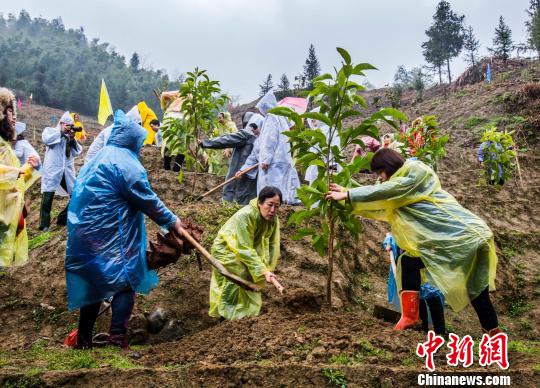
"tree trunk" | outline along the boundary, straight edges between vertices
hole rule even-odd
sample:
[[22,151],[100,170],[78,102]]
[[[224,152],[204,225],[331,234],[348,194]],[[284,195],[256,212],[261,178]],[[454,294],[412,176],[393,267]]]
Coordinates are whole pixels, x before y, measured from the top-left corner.
[[333,209],[333,205],[330,204],[328,212],[329,233],[328,244],[328,269],[326,291],[326,297],[327,303],[330,307],[332,304],[332,282],[333,270],[334,248],[334,235],[335,231],[334,230]]
[[441,65],[436,66],[438,67],[439,81],[439,85],[442,85],[442,69]]
[[446,59],[447,65],[448,77],[449,85],[452,82],[450,69],[450,65],[449,58]]

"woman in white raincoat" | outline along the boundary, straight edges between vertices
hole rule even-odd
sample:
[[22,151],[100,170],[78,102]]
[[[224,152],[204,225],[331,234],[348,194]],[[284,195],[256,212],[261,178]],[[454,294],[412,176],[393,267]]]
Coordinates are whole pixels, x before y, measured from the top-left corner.
[[29,159],[32,155],[38,162],[38,166],[35,168],[39,170],[41,166],[41,160],[38,153],[34,148],[25,138],[23,133],[26,129],[26,124],[21,122],[16,122],[16,141],[13,148],[22,167]]
[[[56,127],[48,127],[43,130],[42,136],[42,140],[46,147],[42,170],[42,180],[41,184],[42,200],[40,216],[40,230],[48,230],[50,223],[50,216],[53,200],[55,193],[62,196],[70,196],[76,177],[76,173],[74,159],[82,153],[82,147],[75,139],[75,133],[71,128],[74,122],[69,112],[65,112]],[[67,225],[67,205],[58,216],[57,220],[57,224],[63,226]]]
[[277,106],[277,101],[273,93],[269,92],[257,103],[256,107],[265,117],[259,141],[259,156],[258,154],[259,166],[257,188],[258,194],[265,186],[275,186],[279,188],[283,195],[283,202],[290,204],[296,204],[300,203],[296,195],[296,191],[300,186],[298,175],[294,165],[290,150],[290,144],[287,137],[283,133],[292,127],[286,118],[268,113],[269,110]]
[[[96,155],[100,150],[104,148],[112,132],[113,124],[103,129],[93,141],[88,150],[85,157],[85,164],[91,161]],[[137,104],[131,110],[126,113],[126,115],[139,125],[142,125],[142,121]]]

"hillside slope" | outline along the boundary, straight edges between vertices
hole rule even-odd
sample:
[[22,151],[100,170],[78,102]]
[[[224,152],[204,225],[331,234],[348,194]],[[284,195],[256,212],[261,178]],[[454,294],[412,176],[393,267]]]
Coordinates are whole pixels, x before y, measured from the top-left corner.
[[[269,288],[266,292],[263,312],[259,317],[220,323],[207,316],[210,267],[204,262],[202,271],[198,270],[195,257],[188,257],[162,271],[160,286],[148,296],[138,298],[132,325],[132,337],[141,345],[130,352],[100,351],[76,353],[60,349],[60,342],[76,324],[77,314],[66,311],[63,260],[65,249],[65,230],[55,228],[47,235],[39,234],[36,228],[39,209],[39,187],[34,187],[28,198],[31,212],[29,221],[33,247],[27,266],[0,271],[0,382],[45,385],[158,385],[162,386],[239,385],[323,385],[329,380],[320,372],[325,368],[340,370],[351,384],[362,386],[410,386],[423,369],[421,360],[414,355],[415,345],[426,337],[418,331],[394,332],[391,323],[372,317],[373,305],[385,305],[388,262],[379,245],[388,227],[383,223],[363,219],[364,231],[358,241],[348,239],[339,257],[335,280],[336,300],[333,307],[321,305],[326,269],[324,260],[311,250],[307,241],[291,241],[292,229],[283,227],[282,255],[278,275],[289,292],[282,298]],[[529,386],[539,379],[540,265],[540,215],[536,209],[540,196],[538,132],[530,107],[540,102],[533,97],[517,112],[510,113],[509,101],[527,85],[540,79],[539,65],[530,65],[528,69],[503,73],[494,83],[469,85],[452,92],[431,89],[424,101],[415,103],[411,92],[405,95],[402,109],[412,118],[421,114],[436,114],[450,137],[447,156],[440,165],[441,184],[466,207],[485,219],[494,232],[498,246],[499,264],[496,283],[498,291],[492,295],[503,327],[511,339],[509,373],[515,386]],[[177,183],[175,173],[161,170],[158,148],[145,148],[142,157],[153,187],[169,207],[182,216],[188,216],[205,228],[204,243],[208,248],[219,227],[237,208],[232,205],[220,205],[218,193],[200,203],[182,203],[189,189]],[[523,179],[514,178],[501,189],[478,185],[480,172],[475,161],[475,150],[482,127],[491,124],[522,130],[519,157]],[[478,340],[481,330],[471,307],[458,315],[448,310],[446,315],[449,329],[461,335],[472,334]],[[33,106],[22,110],[20,119],[36,129],[36,139],[54,111],[44,107]],[[157,335],[147,332],[147,316],[160,308],[166,326]],[[216,177],[205,175],[198,179],[197,194],[220,182]],[[436,361],[441,370],[456,370],[445,366],[444,354],[438,354]],[[83,118],[93,136],[99,127],[89,118]],[[286,206],[281,217],[283,222],[294,209]],[[367,92],[368,101],[385,91]],[[476,364],[466,371],[486,372]],[[106,330],[107,319],[100,319],[100,330]],[[156,232],[155,226],[148,223],[150,237]],[[56,201],[54,207],[59,210],[64,201]],[[370,182],[372,177],[360,176],[361,181]],[[239,121],[240,110],[233,115]]]

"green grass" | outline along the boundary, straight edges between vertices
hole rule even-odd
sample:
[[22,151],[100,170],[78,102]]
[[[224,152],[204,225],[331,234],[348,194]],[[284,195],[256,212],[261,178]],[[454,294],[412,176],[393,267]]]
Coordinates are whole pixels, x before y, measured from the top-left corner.
[[513,340],[508,342],[508,349],[514,351],[521,353],[529,354],[537,356],[540,356],[540,341],[529,341]]
[[29,240],[28,245],[28,249],[31,250],[42,246],[48,242],[51,238],[53,236],[53,232],[47,231],[39,234],[33,238]]
[[465,129],[471,129],[479,126],[484,124],[488,122],[487,118],[475,116],[471,116],[464,122],[463,127]]
[[25,374],[34,376],[46,371],[65,371],[83,369],[95,369],[105,366],[117,369],[130,369],[139,367],[123,354],[121,349],[114,347],[97,348],[89,350],[78,350],[43,346],[43,344],[38,342],[28,350],[24,351],[10,353],[6,352],[0,353],[0,368],[5,366],[18,367],[25,364]]
[[347,379],[343,372],[329,368],[322,368],[321,371],[322,374],[326,379],[329,385],[345,388],[343,387],[347,387]]
[[529,302],[525,296],[521,294],[514,294],[516,295],[507,296],[503,298],[503,302],[507,305],[508,314],[512,317],[519,317],[523,315],[527,312],[534,308],[534,304]]

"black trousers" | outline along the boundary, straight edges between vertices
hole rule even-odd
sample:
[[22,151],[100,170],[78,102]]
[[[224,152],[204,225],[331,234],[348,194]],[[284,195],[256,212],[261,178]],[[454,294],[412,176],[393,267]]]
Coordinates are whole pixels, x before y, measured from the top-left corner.
[[[112,316],[110,330],[109,332],[111,335],[126,334],[129,320],[131,316],[135,301],[135,293],[130,287],[128,289],[121,291],[114,295],[111,304]],[[93,329],[101,307],[101,301],[93,304],[85,306],[80,309],[78,332],[78,344],[88,347],[92,344]]]
[[[54,196],[56,192],[44,192],[42,198],[40,213],[40,222],[39,229],[49,228],[51,219],[51,213]],[[59,214],[57,218],[57,224],[63,226],[67,225],[67,220],[68,204]],[[65,180],[65,176],[63,176],[60,185],[67,193],[67,185]]]
[[[486,288],[475,299],[471,300],[471,304],[475,310],[480,321],[482,328],[488,331],[497,327],[498,327],[498,318],[489,296],[488,288]],[[404,255],[401,257],[402,277],[402,289],[407,290],[420,291],[421,279],[420,270],[425,267],[421,259]]]

